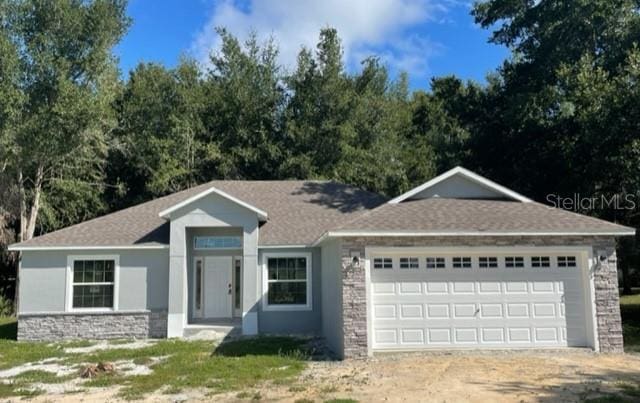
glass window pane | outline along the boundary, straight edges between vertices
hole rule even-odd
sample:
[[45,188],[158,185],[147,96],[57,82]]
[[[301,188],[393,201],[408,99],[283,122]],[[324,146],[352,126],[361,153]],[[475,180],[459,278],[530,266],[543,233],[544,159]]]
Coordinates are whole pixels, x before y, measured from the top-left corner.
[[269,283],[268,300],[269,305],[306,305],[306,282],[276,282],[276,283]]
[[77,283],[78,282],[83,282],[84,274],[84,262],[79,260],[75,260],[77,261],[74,261],[74,277],[73,281]]
[[113,285],[77,285],[73,287],[73,308],[109,308],[113,307]]
[[95,261],[94,266],[94,276],[95,282],[103,282],[105,281],[104,276],[104,261]]
[[85,261],[84,263],[85,273],[84,278],[84,282],[93,282],[94,280],[94,261]]

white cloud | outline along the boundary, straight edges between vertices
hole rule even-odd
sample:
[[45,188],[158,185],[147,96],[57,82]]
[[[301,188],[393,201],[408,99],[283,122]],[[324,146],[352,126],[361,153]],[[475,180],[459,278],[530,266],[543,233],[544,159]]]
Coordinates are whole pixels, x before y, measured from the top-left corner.
[[343,44],[346,63],[349,68],[356,68],[364,57],[374,54],[379,55],[392,69],[405,70],[413,74],[427,74],[429,59],[441,46],[433,42],[426,36],[409,31],[418,25],[430,22],[437,23],[446,12],[451,0],[247,0],[243,3],[226,0],[220,0],[213,7],[212,13],[205,26],[194,39],[191,51],[200,62],[207,64],[210,52],[219,49],[220,39],[215,31],[215,27],[225,27],[233,34],[244,40],[251,31],[256,31],[259,38],[265,39],[272,35],[279,46],[281,62],[289,68],[295,65],[296,57],[302,46],[314,49],[317,42],[320,29],[327,26],[336,28]]

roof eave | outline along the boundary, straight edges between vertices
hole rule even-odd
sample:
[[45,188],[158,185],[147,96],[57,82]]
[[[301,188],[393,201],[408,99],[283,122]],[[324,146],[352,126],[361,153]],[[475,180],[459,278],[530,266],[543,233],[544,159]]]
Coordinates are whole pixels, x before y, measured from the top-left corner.
[[144,245],[39,245],[22,245],[20,243],[9,245],[8,250],[17,252],[30,251],[44,251],[67,250],[155,250],[168,249],[169,245],[162,244]]
[[633,236],[637,234],[635,228],[624,227],[624,230],[614,231],[564,231],[560,232],[548,231],[513,231],[509,232],[499,231],[330,231],[326,232],[315,241],[311,246],[316,246],[320,244],[328,238],[362,236],[366,237],[385,236],[395,236],[399,237],[422,236],[427,237],[436,236],[440,237],[471,236]]

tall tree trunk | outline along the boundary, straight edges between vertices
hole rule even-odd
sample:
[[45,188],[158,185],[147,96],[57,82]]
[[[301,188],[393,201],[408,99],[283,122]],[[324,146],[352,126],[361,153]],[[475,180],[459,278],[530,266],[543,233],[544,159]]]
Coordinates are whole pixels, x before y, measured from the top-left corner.
[[28,240],[32,239],[35,232],[35,229],[40,206],[40,202],[42,191],[42,187],[44,180],[44,167],[40,164],[37,169],[34,184],[33,195],[33,199],[31,203],[28,220],[25,230],[26,230],[25,239],[23,240]]

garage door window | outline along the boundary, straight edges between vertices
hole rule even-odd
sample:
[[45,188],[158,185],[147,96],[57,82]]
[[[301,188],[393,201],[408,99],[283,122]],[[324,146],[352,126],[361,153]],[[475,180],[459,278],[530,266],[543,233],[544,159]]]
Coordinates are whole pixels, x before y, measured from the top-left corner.
[[469,257],[453,257],[453,267],[456,268],[471,268],[471,258]]
[[400,258],[400,268],[403,269],[418,269],[419,267],[419,259],[416,257],[404,257]]
[[558,256],[557,259],[557,263],[558,267],[576,267],[576,257],[574,256]]
[[436,269],[445,268],[445,258],[443,257],[427,257],[426,260],[426,268],[429,269]]
[[505,257],[505,267],[510,268],[523,268],[524,266],[524,258],[522,257],[517,257],[507,256],[509,257]]
[[393,267],[391,258],[374,258],[374,269],[392,269]]
[[547,256],[534,256],[532,257],[531,258],[531,266],[534,267],[550,267],[550,258]]
[[497,257],[479,257],[479,267],[482,268],[497,268],[498,264]]

